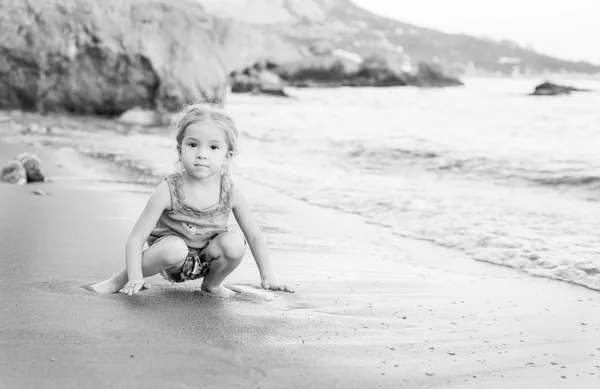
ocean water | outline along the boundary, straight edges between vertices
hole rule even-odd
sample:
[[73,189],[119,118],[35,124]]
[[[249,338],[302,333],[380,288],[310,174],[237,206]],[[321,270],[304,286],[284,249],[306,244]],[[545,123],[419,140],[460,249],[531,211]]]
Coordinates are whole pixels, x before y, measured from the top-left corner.
[[[425,240],[464,252],[474,260],[512,267],[532,275],[553,278],[600,290],[600,81],[580,80],[562,82],[596,91],[555,97],[527,96],[541,80],[469,79],[465,87],[444,89],[380,88],[299,89],[290,91],[296,98],[286,99],[264,96],[230,95],[225,107],[235,118],[241,133],[239,153],[232,168],[234,173],[312,204],[361,215],[367,221],[390,229],[399,236]],[[81,130],[64,137],[75,140],[86,153],[126,164],[155,179],[172,170],[176,159],[172,134],[166,130],[110,135]],[[389,242],[390,248],[401,242]]]
[[244,132],[243,149],[237,164],[239,172],[249,178],[311,203],[362,215],[371,222],[390,228],[398,235],[426,240],[467,253],[472,259],[516,268],[533,275],[563,280],[600,290],[600,81],[565,81],[572,85],[590,88],[598,91],[557,97],[528,96],[537,80],[473,79],[463,88],[435,89],[399,88],[296,90],[297,102],[245,96],[234,97],[228,105]]

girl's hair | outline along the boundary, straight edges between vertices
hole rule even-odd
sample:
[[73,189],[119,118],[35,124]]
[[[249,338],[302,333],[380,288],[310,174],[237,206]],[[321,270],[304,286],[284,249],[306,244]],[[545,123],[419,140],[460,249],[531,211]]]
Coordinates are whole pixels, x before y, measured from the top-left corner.
[[175,129],[175,136],[177,143],[177,151],[181,152],[181,144],[187,127],[194,123],[212,123],[218,128],[224,131],[229,149],[234,155],[238,153],[237,143],[238,131],[232,118],[220,108],[203,103],[194,103],[184,107],[176,117],[173,124]]

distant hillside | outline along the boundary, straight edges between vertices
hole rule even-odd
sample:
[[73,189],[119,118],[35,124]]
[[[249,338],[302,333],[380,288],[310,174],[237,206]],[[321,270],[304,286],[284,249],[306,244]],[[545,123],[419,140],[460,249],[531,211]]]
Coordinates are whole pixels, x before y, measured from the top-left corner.
[[[477,73],[510,75],[519,73],[532,74],[565,72],[572,73],[600,73],[600,65],[562,60],[529,50],[509,41],[493,41],[460,34],[448,34],[383,17],[360,8],[348,0],[198,0],[211,13],[230,17],[267,36],[276,36],[307,55],[324,49],[338,49],[358,54],[364,58],[374,54],[386,56],[399,68],[408,70],[420,61],[437,63],[448,71],[458,74]],[[277,51],[265,49],[277,61]]]

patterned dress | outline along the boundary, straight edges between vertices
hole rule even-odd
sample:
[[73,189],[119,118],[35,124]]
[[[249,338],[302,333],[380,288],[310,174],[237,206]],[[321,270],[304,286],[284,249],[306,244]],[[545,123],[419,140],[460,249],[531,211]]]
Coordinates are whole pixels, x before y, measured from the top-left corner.
[[181,282],[202,277],[210,271],[210,262],[207,258],[206,249],[211,240],[219,234],[227,231],[227,225],[231,208],[231,199],[233,183],[229,175],[221,175],[221,186],[219,202],[213,206],[203,209],[198,209],[186,203],[182,188],[183,178],[182,173],[178,172],[170,175],[165,179],[168,184],[171,196],[171,209],[164,211],[147,239],[149,246],[156,244],[161,240],[169,236],[181,237],[188,247],[189,253],[184,263],[181,274],[174,275],[166,271],[162,273],[165,278],[173,282]]

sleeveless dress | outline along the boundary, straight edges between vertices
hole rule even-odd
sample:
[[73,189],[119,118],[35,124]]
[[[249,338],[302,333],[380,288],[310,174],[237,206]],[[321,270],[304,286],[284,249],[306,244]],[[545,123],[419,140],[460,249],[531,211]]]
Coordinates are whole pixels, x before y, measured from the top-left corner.
[[211,240],[219,234],[227,231],[227,225],[231,208],[231,199],[233,183],[229,175],[222,175],[219,202],[213,206],[203,209],[198,209],[185,202],[182,186],[183,178],[182,173],[178,172],[166,177],[171,196],[171,210],[164,211],[147,239],[148,246],[150,246],[169,236],[175,236],[181,238],[186,243],[189,252],[180,274],[174,275],[166,271],[162,273],[163,277],[172,282],[181,282],[201,278],[210,271],[210,263],[206,254],[206,249]]

